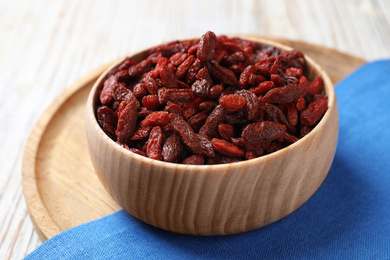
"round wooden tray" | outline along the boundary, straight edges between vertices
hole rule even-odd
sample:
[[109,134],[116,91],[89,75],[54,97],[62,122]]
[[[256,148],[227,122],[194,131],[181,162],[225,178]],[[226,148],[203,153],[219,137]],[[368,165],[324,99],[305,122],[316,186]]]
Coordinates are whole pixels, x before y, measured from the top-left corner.
[[[109,63],[95,70],[76,82],[61,94],[43,114],[38,121],[32,131],[25,147],[22,169],[22,181],[25,199],[32,222],[40,239],[44,241],[60,232],[76,226],[103,217],[122,208],[108,195],[95,174],[90,160],[85,132],[84,117],[85,105],[89,91],[100,74],[113,63]],[[332,81],[336,83],[366,61],[329,49],[305,43],[277,39],[273,40],[300,50],[318,62],[328,73]]]

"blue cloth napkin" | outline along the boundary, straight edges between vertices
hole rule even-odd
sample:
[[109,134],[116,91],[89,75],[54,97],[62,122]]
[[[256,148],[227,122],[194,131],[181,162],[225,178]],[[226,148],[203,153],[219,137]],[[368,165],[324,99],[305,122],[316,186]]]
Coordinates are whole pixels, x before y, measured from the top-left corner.
[[48,240],[25,258],[28,259],[82,259],[86,258],[97,259],[308,259],[390,259],[390,70],[390,60],[374,62],[363,66],[338,84],[336,88],[340,113],[340,123],[339,142],[335,158],[329,174],[320,188],[305,204],[293,213],[277,222],[262,228],[241,234],[215,237],[192,236],[176,234],[159,229],[139,221],[122,210],[106,217],[82,225],[63,232]]

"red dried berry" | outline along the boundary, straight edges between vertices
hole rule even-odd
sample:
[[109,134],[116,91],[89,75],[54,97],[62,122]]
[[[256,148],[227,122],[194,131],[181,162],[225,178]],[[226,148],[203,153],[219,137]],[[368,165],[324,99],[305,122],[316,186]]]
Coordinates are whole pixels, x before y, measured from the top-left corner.
[[303,125],[306,125],[311,126],[317,123],[322,117],[326,111],[328,107],[328,104],[326,99],[319,99],[309,104],[309,106],[301,113],[300,120]]
[[209,97],[214,99],[219,97],[222,93],[224,89],[222,85],[216,85],[210,89]]
[[302,77],[303,76],[303,72],[302,69],[298,68],[291,67],[291,68],[286,69],[285,75],[297,78],[298,79]]
[[298,138],[285,132],[284,134],[283,132],[283,137],[282,135],[284,141],[290,144],[294,143],[299,140]]
[[211,113],[215,108],[218,105],[213,101],[205,101],[199,104],[199,109],[207,114]]
[[210,84],[207,80],[203,79],[201,80],[197,80],[192,84],[191,88],[195,96],[200,97],[208,97],[210,92],[211,85]]
[[221,139],[213,138],[212,141],[211,140],[214,150],[220,153],[225,155],[230,156],[244,157],[245,155],[245,151],[242,149],[225,140]]
[[183,53],[179,52],[170,57],[169,62],[172,66],[177,67],[180,65],[187,59],[188,55],[187,53]]
[[163,146],[162,151],[162,156],[165,162],[177,162],[177,159],[181,153],[183,149],[183,146],[179,136],[177,134],[173,134],[167,138]]
[[225,110],[230,111],[237,111],[241,109],[246,105],[246,101],[245,97],[239,95],[233,94],[229,94],[231,95],[226,95],[224,96],[219,99],[219,103]]
[[164,126],[169,123],[169,113],[165,111],[156,111],[158,112],[153,112],[153,113],[149,115],[140,123],[141,127],[145,127],[150,126],[148,127],[160,126]]
[[134,133],[130,139],[132,141],[138,141],[143,140],[149,137],[149,134],[151,130],[151,127],[147,126],[143,126],[143,127],[138,128]]
[[253,92],[256,96],[262,95],[266,93],[270,90],[274,88],[275,88],[275,86],[274,82],[270,81],[263,81],[265,82],[261,82],[258,86],[250,88],[249,91]]
[[189,68],[187,72],[186,80],[187,84],[191,84],[195,81],[197,73],[198,73],[202,66],[202,62],[198,59],[195,59],[195,60]]
[[298,112],[294,103],[288,103],[287,105],[286,103],[287,109],[287,117],[288,121],[292,127],[296,126],[298,122],[299,117],[298,116]]
[[204,61],[208,61],[213,59],[215,55],[215,50],[217,42],[217,40],[216,35],[212,32],[209,31],[201,37],[197,51],[197,56],[199,60]]
[[130,67],[128,71],[130,76],[133,77],[141,76],[143,74],[149,71],[152,65],[152,60],[150,59],[146,59],[137,64]]
[[218,105],[210,114],[206,120],[205,124],[200,128],[199,134],[203,135],[209,138],[210,139],[218,134],[218,126],[219,125],[224,122],[225,112],[221,105]]
[[148,94],[148,92],[147,87],[145,83],[139,83],[135,85],[133,89],[133,93],[135,97],[139,99],[142,98]]
[[147,95],[142,98],[142,102],[143,106],[147,108],[148,109],[153,110],[157,109],[160,105],[158,96],[156,95]]
[[168,101],[166,106],[165,109],[167,111],[170,113],[174,113],[180,116],[183,116],[183,112],[182,108],[178,105],[172,102],[170,102]]
[[323,81],[321,77],[317,77],[316,79],[312,81],[308,89],[308,93],[309,95],[322,94],[323,88]]
[[204,157],[200,155],[193,155],[189,157],[185,159],[184,159],[182,163],[184,164],[191,165],[203,165],[204,163]]
[[244,111],[246,113],[248,120],[252,120],[256,117],[259,106],[258,99],[256,95],[250,91],[248,90],[240,90],[235,92],[236,96],[237,95],[243,96],[246,100]]
[[213,83],[212,79],[208,71],[207,67],[202,67],[204,68],[200,69],[196,76],[196,79],[199,80],[205,80],[210,84],[210,88]]
[[305,99],[303,98],[299,98],[296,103],[296,107],[298,111],[303,111],[306,107]]
[[264,142],[270,142],[280,137],[286,130],[286,126],[282,125],[272,122],[266,121],[258,123],[250,124],[243,129],[242,136],[243,140],[247,149],[255,151],[262,146]]
[[101,106],[103,107],[98,108],[97,113],[98,120],[103,130],[109,137],[115,141],[116,141],[116,136],[115,131],[117,127],[118,117],[116,113],[112,111],[109,107],[105,106]]
[[190,103],[185,105],[183,108],[183,114],[185,119],[187,119],[191,117],[197,113],[198,113],[200,109],[199,106],[204,100],[203,98],[198,98],[196,99]]
[[130,101],[123,109],[118,115],[119,115],[117,128],[116,130],[116,134],[118,142],[126,144],[129,140],[135,131],[137,119],[137,106],[135,102],[134,101]]
[[193,130],[185,120],[179,116],[175,114],[171,113],[170,116],[170,123],[173,128],[177,131],[178,131],[185,145],[195,154],[199,154],[199,155],[203,154],[203,152],[200,141],[198,137]]
[[201,127],[204,123],[207,118],[208,115],[203,112],[202,112],[195,114],[195,115],[188,119],[188,123],[195,132],[198,132]]
[[195,97],[191,89],[170,89],[162,88],[158,90],[159,103],[163,104],[167,103],[169,101],[179,104],[184,104],[189,103],[195,99]]
[[227,141],[231,141],[232,138],[234,138],[234,129],[232,125],[230,124],[220,124],[218,127],[218,131],[220,136]]
[[299,84],[290,84],[283,87],[275,88],[268,91],[266,95],[263,97],[263,101],[267,103],[276,103],[283,104],[287,103],[294,102],[298,99],[303,97],[307,93],[307,89],[300,86],[302,85]]
[[160,76],[162,81],[163,86],[164,86],[167,88],[174,89],[178,88],[177,80],[176,79],[174,74],[172,70],[168,68],[167,64],[163,65],[160,72]]
[[157,94],[158,89],[158,85],[156,81],[152,76],[151,73],[147,73],[146,77],[145,78],[145,83],[150,94]]
[[180,79],[180,78],[184,77],[184,76],[190,68],[193,63],[194,63],[195,58],[192,54],[185,59],[177,69],[175,73],[176,78]]
[[148,157],[152,159],[161,160],[162,158],[161,154],[162,134],[161,128],[158,126],[156,126],[151,130],[147,144],[146,153],[147,157]]
[[245,88],[247,85],[249,81],[250,76],[253,72],[254,70],[254,66],[252,65],[248,65],[241,74],[239,80],[239,81],[240,88]]
[[211,60],[211,61],[207,63],[207,66],[209,71],[211,75],[223,83],[229,85],[236,85],[238,82],[236,75],[230,70],[218,64],[218,62],[214,60]]
[[136,148],[128,148],[127,146],[128,150],[130,150],[132,152],[142,156],[146,156],[146,154],[142,151]]

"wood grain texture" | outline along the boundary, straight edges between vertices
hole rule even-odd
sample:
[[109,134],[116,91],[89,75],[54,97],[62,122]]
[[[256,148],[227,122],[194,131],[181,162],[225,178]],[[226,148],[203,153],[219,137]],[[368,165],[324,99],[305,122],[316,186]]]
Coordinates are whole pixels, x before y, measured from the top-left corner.
[[21,162],[25,143],[34,123],[56,96],[79,78],[95,68],[131,51],[172,39],[198,36],[208,30],[212,30],[219,34],[253,34],[306,42],[333,48],[370,61],[376,59],[390,57],[390,2],[383,0],[345,0],[335,1],[285,0],[267,1],[263,0],[191,1],[166,0],[155,2],[151,0],[115,2],[106,0],[98,1],[87,0],[83,1],[65,0],[52,1],[46,0],[29,1],[25,0],[0,0],[0,172],[0,207],[5,210],[0,211],[0,259],[20,259],[40,244],[27,213],[21,186]]

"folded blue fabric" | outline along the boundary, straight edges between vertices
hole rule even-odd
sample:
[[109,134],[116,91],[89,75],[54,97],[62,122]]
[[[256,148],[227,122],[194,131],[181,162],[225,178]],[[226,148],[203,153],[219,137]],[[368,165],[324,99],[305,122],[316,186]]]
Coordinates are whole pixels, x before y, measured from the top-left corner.
[[340,124],[339,141],[334,162],[328,175],[321,187],[305,204],[293,213],[277,222],[262,228],[241,234],[215,237],[192,236],[176,234],[159,229],[139,221],[122,210],[106,217],[84,224],[61,233],[48,240],[25,258],[28,259],[221,259],[361,259],[390,259],[390,81],[390,60],[374,62],[363,66],[336,86],[340,115]]

